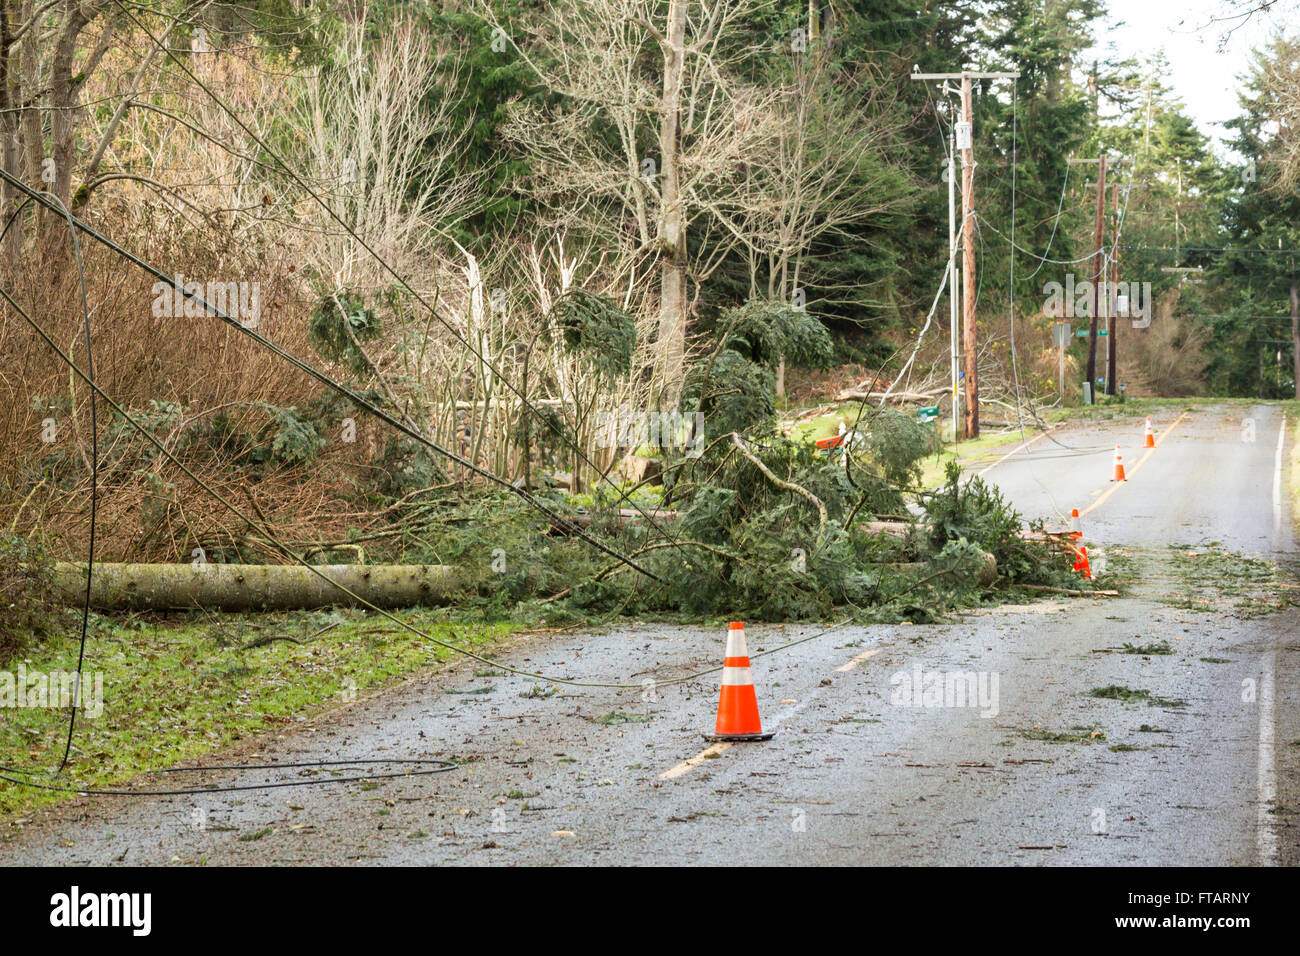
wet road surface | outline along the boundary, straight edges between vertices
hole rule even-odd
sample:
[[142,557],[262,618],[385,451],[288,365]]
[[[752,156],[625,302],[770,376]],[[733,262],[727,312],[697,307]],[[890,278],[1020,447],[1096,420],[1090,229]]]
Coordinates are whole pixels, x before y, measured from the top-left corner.
[[[1294,864],[1300,860],[1295,814],[1300,807],[1300,609],[1260,615],[1230,601],[1212,611],[1167,601],[1168,579],[1155,577],[1124,599],[1053,598],[1030,606],[977,612],[946,625],[849,627],[746,625],[767,742],[709,745],[720,676],[683,683],[660,683],[721,664],[726,625],[704,628],[642,624],[591,632],[526,636],[498,658],[512,666],[577,680],[626,682],[631,689],[567,687],[468,665],[417,679],[258,744],[261,761],[435,756],[463,761],[454,772],[428,777],[204,796],[80,800],[42,815],[0,846],[0,863],[143,865],[175,863],[552,864]],[[1156,425],[1162,443],[1149,457],[1141,448],[1141,419],[1064,428],[1018,451],[987,472],[1028,518],[1081,508],[1087,537],[1104,551],[1211,545],[1271,559],[1294,551],[1284,487],[1275,499],[1279,408],[1210,407]],[[1115,443],[1122,443],[1130,480],[1117,488],[1108,481]],[[213,777],[237,784],[292,777],[287,771]],[[1147,692],[1129,701],[1089,695],[1106,686]],[[1161,643],[1173,654],[1122,654],[1123,646]],[[1242,414],[1255,418],[1253,442],[1243,441]],[[811,635],[821,635],[777,653],[758,653]]]

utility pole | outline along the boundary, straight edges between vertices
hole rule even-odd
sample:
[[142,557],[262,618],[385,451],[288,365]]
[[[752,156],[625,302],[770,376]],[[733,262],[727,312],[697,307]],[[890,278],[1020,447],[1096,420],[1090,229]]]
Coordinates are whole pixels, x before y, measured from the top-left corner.
[[[1098,321],[1103,302],[1108,303],[1108,296],[1103,296],[1102,285],[1107,273],[1105,269],[1104,240],[1107,157],[1103,154],[1096,158],[1069,158],[1069,163],[1098,163],[1097,197],[1094,234],[1094,262],[1092,276],[1092,302],[1087,369],[1088,395],[1092,397],[1096,386],[1096,360],[1098,329]],[[1107,368],[1107,394],[1113,394],[1113,370]],[[1114,357],[1113,348],[1108,345],[1107,358],[1113,365]],[[1113,316],[1111,325],[1106,331],[1107,337],[1113,339]]]
[[979,436],[979,416],[975,298],[976,286],[974,280],[975,267],[973,211],[974,201],[973,120],[970,77],[963,74],[961,81],[962,114],[965,127],[964,141],[958,145],[962,148],[962,245],[963,273],[962,280],[964,373],[965,381],[964,434],[968,441]]
[[1091,389],[1095,389],[1096,377],[1096,344],[1101,297],[1099,288],[1103,273],[1104,257],[1103,253],[1106,163],[1106,157],[1104,153],[1098,158],[1098,192],[1094,238],[1093,303],[1090,319],[1089,353],[1087,367],[1088,380]]
[[980,72],[965,71],[958,73],[922,74],[916,71],[912,75],[913,80],[961,80],[962,120],[954,126],[955,147],[962,152],[962,280],[964,412],[964,432],[955,438],[973,439],[979,436],[977,345],[975,302],[974,199],[973,116],[971,79],[1018,78],[1019,72]]
[[955,164],[955,137],[950,137],[947,164],[949,232],[949,249],[948,272],[950,315],[950,378],[952,398],[952,414],[953,440],[957,441],[962,432],[962,394],[959,370],[961,355],[959,313],[959,294],[956,263],[957,241],[955,214],[956,169]]
[[1117,182],[1112,184],[1113,216],[1111,233],[1113,246],[1111,261],[1110,291],[1107,297],[1108,326],[1106,395],[1116,395],[1117,367],[1117,315],[1109,307],[1114,300],[1119,281],[1119,239],[1120,221],[1119,188]]

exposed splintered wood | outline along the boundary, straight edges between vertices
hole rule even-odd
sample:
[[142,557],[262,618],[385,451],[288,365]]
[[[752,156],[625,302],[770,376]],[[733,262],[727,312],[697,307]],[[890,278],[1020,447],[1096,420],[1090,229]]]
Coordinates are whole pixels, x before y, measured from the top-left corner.
[[[101,610],[169,610],[199,607],[230,611],[299,609],[360,603],[341,588],[345,588],[376,606],[388,608],[447,604],[458,588],[458,574],[450,566],[384,565],[330,565],[317,568],[328,581],[303,566],[228,564],[141,564],[96,562],[91,587],[91,606]],[[86,564],[61,562],[55,565],[55,587],[60,602],[79,606],[85,598]]]

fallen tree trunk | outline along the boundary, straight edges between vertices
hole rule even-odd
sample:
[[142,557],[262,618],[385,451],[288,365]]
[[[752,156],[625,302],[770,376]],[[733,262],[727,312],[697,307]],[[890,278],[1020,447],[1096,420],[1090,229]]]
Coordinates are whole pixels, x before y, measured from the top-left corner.
[[882,391],[865,391],[858,389],[847,389],[840,392],[835,397],[837,402],[850,401],[863,401],[887,398],[900,402],[906,402],[923,404],[932,402],[936,398],[947,393],[948,388],[940,388],[927,391],[914,392],[906,391],[900,391],[889,393]]
[[[330,565],[317,567],[326,580],[304,566],[228,564],[149,564],[95,563],[91,591],[91,607],[103,610],[172,610],[199,607],[232,611],[297,609],[361,603],[340,588],[345,587],[373,605],[386,608],[447,604],[458,586],[456,570],[448,566],[360,565]],[[58,562],[54,569],[55,592],[61,603],[76,606],[84,602],[86,587],[86,564]]]
[[[981,554],[980,565],[977,575],[979,585],[989,587],[997,581],[998,568],[996,556],[986,552]],[[926,562],[907,562],[890,565],[898,570],[921,571],[930,567]],[[939,574],[945,574],[958,573],[954,570],[935,572]]]

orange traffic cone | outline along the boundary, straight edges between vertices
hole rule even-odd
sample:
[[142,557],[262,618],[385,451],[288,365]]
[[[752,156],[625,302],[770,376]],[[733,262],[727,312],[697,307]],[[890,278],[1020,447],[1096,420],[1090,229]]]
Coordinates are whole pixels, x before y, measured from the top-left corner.
[[1069,530],[1069,537],[1078,539],[1082,537],[1082,532],[1080,528],[1080,517],[1078,509],[1074,508],[1071,512]]
[[1078,556],[1073,565],[1073,570],[1080,572],[1084,579],[1089,580],[1093,580],[1088,555],[1088,550],[1086,546],[1082,546],[1075,552]]
[[747,650],[743,623],[733,621],[729,627],[715,733],[706,737],[712,740],[768,740],[775,732],[763,732],[754,689]]
[[1144,447],[1148,448],[1152,448],[1156,447],[1155,438],[1150,417],[1148,416],[1146,420],[1145,428]]
[[1116,446],[1114,465],[1114,472],[1111,481],[1126,481],[1125,473],[1124,469],[1122,456],[1120,450],[1120,446]]

